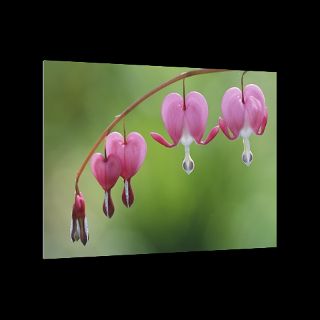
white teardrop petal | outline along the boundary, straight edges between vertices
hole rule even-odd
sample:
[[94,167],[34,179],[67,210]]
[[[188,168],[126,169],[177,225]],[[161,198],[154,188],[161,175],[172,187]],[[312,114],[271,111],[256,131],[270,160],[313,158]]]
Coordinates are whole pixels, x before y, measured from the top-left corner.
[[109,217],[108,206],[108,200],[109,202],[108,191],[107,193],[106,191],[105,196],[104,202],[107,214]]
[[127,206],[128,207],[130,206],[129,201],[129,185],[127,180],[125,180],[125,187],[124,185],[125,189],[125,194]]

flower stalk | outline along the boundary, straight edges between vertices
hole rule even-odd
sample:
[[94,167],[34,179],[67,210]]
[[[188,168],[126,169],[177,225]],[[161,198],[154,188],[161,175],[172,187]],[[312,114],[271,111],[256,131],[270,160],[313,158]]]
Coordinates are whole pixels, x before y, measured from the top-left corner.
[[182,73],[167,81],[161,84],[144,95],[127,107],[121,114],[117,115],[113,121],[107,127],[100,136],[89,152],[79,169],[76,175],[75,184],[75,190],[77,195],[80,195],[79,185],[79,181],[80,177],[95,151],[106,136],[108,136],[112,129],[133,110],[144,101],[156,93],[168,86],[174,83],[187,78],[198,75],[205,74],[220,72],[229,71],[228,69],[197,69],[199,70],[194,70]]
[[241,85],[242,99],[242,103],[244,104],[245,103],[244,98],[244,94],[243,87],[244,89],[243,83],[244,75],[249,71],[244,71],[241,77]]

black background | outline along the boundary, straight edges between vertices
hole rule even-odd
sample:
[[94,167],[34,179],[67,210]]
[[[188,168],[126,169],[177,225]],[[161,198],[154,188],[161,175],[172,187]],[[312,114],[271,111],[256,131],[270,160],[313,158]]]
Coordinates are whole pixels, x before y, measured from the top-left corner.
[[[297,156],[296,152],[299,136],[296,132],[299,128],[299,123],[293,119],[299,109],[299,99],[296,70],[285,51],[279,45],[280,40],[275,33],[260,33],[257,29],[250,35],[248,30],[225,36],[219,35],[217,29],[207,36],[199,32],[185,37],[182,26],[181,32],[166,35],[161,29],[151,35],[138,32],[126,38],[121,34],[108,31],[95,42],[91,41],[91,34],[85,33],[77,36],[72,32],[62,39],[59,34],[45,30],[45,37],[41,34],[34,38],[34,42],[23,42],[17,52],[23,59],[15,62],[23,68],[23,77],[15,80],[23,82],[22,95],[23,102],[16,104],[17,113],[13,119],[22,121],[18,131],[10,129],[11,135],[15,134],[18,145],[18,163],[23,160],[24,171],[17,188],[16,182],[13,183],[13,200],[16,211],[15,221],[10,229],[10,241],[16,241],[20,248],[22,242],[26,251],[17,250],[14,263],[17,271],[49,282],[53,279],[65,279],[65,283],[71,295],[88,295],[82,291],[82,284],[88,282],[106,289],[106,297],[114,294],[108,288],[112,281],[118,286],[132,284],[130,294],[134,294],[134,290],[144,280],[150,285],[170,280],[172,284],[180,283],[184,288],[192,284],[207,284],[209,290],[214,290],[214,283],[241,281],[244,287],[247,280],[266,283],[277,275],[285,277],[303,260],[306,255],[294,225],[301,216],[301,210],[298,201],[302,185],[297,184]],[[47,260],[42,259],[43,165],[42,122],[42,60],[58,60],[151,65],[250,70],[277,72],[277,248],[160,254]],[[22,230],[16,230],[17,221]],[[254,36],[258,32],[259,37]]]

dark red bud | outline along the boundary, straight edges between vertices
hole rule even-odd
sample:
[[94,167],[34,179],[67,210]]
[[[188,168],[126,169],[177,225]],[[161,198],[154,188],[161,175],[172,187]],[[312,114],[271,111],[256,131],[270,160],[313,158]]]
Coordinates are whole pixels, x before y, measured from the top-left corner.
[[115,208],[114,207],[113,201],[111,195],[111,189],[105,193],[105,198],[103,204],[103,210],[105,215],[109,218],[111,218],[113,216]]
[[80,218],[85,218],[85,201],[83,196],[81,192],[77,195],[76,193],[75,197],[75,201],[73,205],[72,216],[72,217],[77,219]]
[[86,244],[89,239],[88,228],[86,218],[82,218],[78,219],[80,231],[80,239],[83,245],[87,245]]
[[129,208],[133,204],[134,200],[134,194],[131,185],[131,179],[127,179],[129,180],[125,180],[124,188],[122,194],[122,200],[125,206]]

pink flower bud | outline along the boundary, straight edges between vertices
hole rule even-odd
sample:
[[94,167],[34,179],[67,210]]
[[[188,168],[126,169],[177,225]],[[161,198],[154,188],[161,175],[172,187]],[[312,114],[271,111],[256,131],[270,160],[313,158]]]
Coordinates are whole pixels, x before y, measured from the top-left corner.
[[80,239],[84,246],[87,242],[89,240],[89,236],[87,220],[85,213],[85,201],[83,196],[81,192],[79,193],[81,194],[76,194],[75,197],[75,201],[73,205],[72,216],[70,232],[70,235],[73,242],[78,240]]

